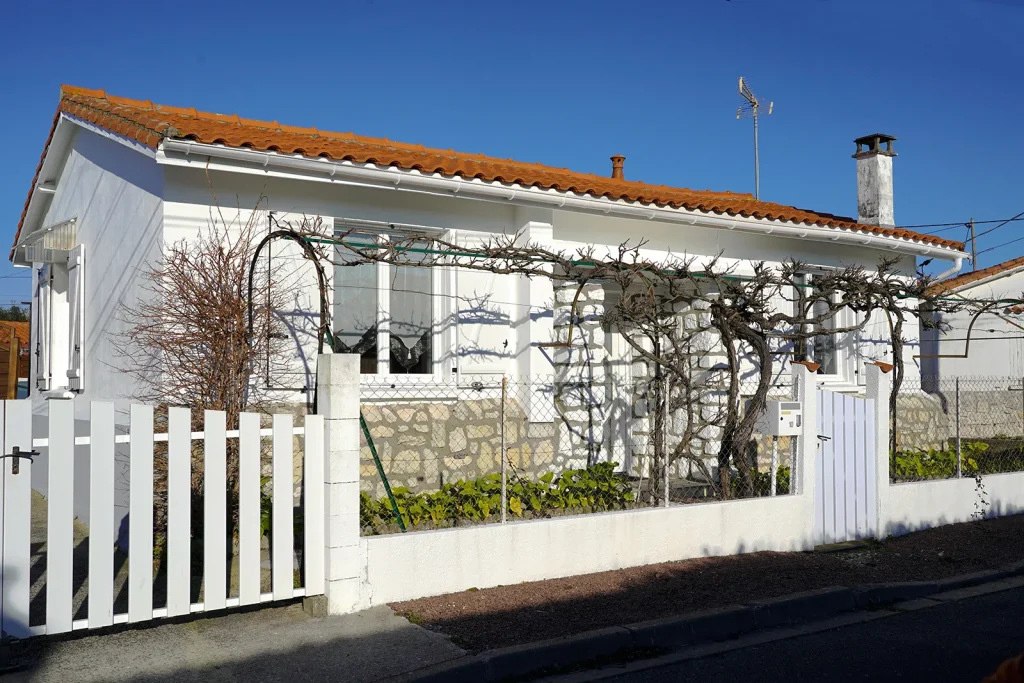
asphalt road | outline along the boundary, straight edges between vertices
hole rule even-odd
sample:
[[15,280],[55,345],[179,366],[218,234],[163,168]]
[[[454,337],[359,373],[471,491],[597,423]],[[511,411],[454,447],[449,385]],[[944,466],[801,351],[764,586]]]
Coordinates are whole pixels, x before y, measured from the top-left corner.
[[741,648],[715,655],[601,680],[610,683],[646,683],[682,681],[698,681],[705,683],[824,681],[839,683],[846,681],[876,681],[979,682],[1003,661],[1024,651],[1024,587],[813,634]]

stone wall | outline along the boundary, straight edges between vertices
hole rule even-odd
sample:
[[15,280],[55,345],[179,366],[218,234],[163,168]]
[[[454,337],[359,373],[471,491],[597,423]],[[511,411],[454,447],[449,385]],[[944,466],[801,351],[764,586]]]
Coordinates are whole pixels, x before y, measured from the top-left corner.
[[[956,391],[941,390],[928,393],[914,389],[901,392],[897,399],[896,430],[897,449],[915,449],[946,448],[955,442],[957,431]],[[986,390],[973,390],[968,386],[961,388],[959,400],[959,432],[961,440],[992,438],[999,435],[1018,436],[1024,433],[1024,397],[1019,390],[1013,391],[1006,388],[994,388]],[[1000,385],[1010,386],[1007,381]]]
[[[435,491],[445,483],[463,479],[471,479],[501,471],[500,384],[497,396],[472,397],[473,390],[464,388],[453,389],[460,395],[449,401],[420,401],[376,403],[363,401],[362,412],[381,463],[392,487],[406,487],[414,491]],[[550,422],[529,422],[521,403],[515,395],[506,399],[504,428],[509,479],[517,472],[533,477],[550,470],[559,470],[569,466],[566,458],[555,448],[555,425]],[[376,497],[384,496],[385,492],[365,436],[361,433],[361,489]]]

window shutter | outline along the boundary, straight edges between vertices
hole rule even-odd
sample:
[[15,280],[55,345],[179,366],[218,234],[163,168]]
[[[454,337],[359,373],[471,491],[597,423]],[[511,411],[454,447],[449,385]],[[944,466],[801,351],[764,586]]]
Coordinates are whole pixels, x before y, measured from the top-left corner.
[[50,370],[50,358],[51,342],[50,338],[51,284],[51,274],[49,265],[43,265],[37,272],[37,283],[36,302],[34,318],[35,325],[34,336],[36,341],[35,352],[36,385],[38,389],[45,391],[49,390]]
[[68,294],[69,316],[69,358],[67,374],[69,390],[81,392],[84,388],[83,383],[83,365],[84,301],[85,250],[83,245],[79,245],[70,252],[67,260],[69,279]]

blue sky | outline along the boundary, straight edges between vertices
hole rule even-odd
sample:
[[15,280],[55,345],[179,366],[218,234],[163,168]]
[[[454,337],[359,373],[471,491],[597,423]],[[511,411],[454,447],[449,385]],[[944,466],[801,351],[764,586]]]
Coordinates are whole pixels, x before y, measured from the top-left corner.
[[[657,184],[753,192],[751,124],[735,120],[737,76],[745,76],[759,95],[775,102],[775,112],[763,121],[761,137],[761,198],[849,216],[857,212],[852,138],[877,131],[896,135],[895,200],[898,225],[1007,218],[1024,210],[1024,137],[1020,120],[1024,107],[1024,0],[698,0],[659,3],[561,2],[423,2],[354,0],[311,5],[253,2],[235,4],[11,3],[0,14],[0,125],[7,134],[0,180],[0,219],[7,242],[11,241],[64,82],[164,103],[551,164],[588,172],[608,174],[611,154],[626,155],[625,177]],[[1007,225],[979,239],[981,267],[1024,253],[1024,241],[997,246],[1024,234],[1024,221]],[[0,266],[0,303],[28,299],[28,280],[5,261]],[[965,231],[957,228],[941,234],[961,240]]]

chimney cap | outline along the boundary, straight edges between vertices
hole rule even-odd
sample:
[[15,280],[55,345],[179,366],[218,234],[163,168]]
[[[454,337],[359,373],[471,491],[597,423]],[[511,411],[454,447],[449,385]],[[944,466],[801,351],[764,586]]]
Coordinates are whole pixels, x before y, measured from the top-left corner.
[[[892,147],[892,143],[898,138],[886,134],[878,133],[860,137],[853,140],[857,146],[856,154],[852,155],[855,159],[878,154],[889,156],[897,156]],[[866,146],[866,150],[861,148]]]
[[614,155],[609,158],[612,162],[612,172],[611,177],[614,179],[624,179],[623,169],[625,156],[621,155]]

